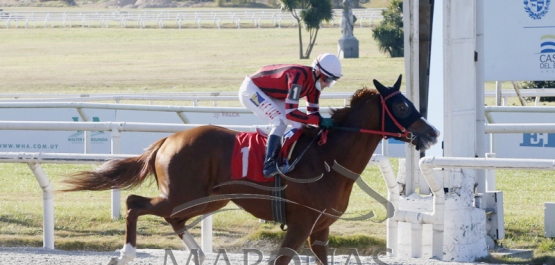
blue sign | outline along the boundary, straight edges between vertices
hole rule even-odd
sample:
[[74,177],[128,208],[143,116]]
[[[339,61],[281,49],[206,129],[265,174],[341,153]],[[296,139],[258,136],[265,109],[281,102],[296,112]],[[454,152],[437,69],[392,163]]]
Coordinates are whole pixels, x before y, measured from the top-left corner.
[[523,134],[523,140],[520,146],[535,147],[555,147],[555,134],[553,133],[548,134],[544,133],[527,133]]

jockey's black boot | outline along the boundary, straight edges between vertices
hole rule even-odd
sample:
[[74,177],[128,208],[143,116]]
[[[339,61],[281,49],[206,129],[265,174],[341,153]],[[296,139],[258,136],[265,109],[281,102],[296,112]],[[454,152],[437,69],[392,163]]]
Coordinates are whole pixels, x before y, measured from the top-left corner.
[[263,170],[263,174],[265,178],[270,178],[279,173],[277,166],[277,161],[280,149],[281,149],[281,137],[276,135],[269,135],[268,140],[266,146],[266,151],[264,161]]

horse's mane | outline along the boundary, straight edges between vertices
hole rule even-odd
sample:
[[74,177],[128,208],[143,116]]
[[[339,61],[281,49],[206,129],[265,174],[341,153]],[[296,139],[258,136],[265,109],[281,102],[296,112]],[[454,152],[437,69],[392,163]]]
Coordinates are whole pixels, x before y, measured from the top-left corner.
[[361,88],[356,91],[351,98],[350,104],[344,108],[332,110],[331,113],[333,121],[337,124],[342,122],[346,117],[355,105],[356,106],[362,102],[366,102],[369,98],[380,93],[375,89],[369,89],[366,87]]
[[[355,92],[351,98],[350,103],[346,107],[338,109],[331,109],[331,116],[335,124],[341,123],[345,119],[352,109],[354,107],[361,103],[363,103],[373,96],[380,94],[376,89],[368,89],[366,86],[360,89]],[[304,133],[308,135],[314,136],[318,133],[319,129],[317,127],[304,125],[302,128]]]

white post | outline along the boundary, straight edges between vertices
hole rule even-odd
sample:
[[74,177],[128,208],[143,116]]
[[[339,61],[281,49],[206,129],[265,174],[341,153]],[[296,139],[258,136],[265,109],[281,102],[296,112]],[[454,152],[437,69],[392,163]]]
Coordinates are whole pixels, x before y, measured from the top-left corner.
[[[406,94],[407,98],[412,101],[415,106],[420,106],[419,99],[419,2],[417,1],[404,0],[403,8],[404,24],[404,46],[408,48],[408,52],[405,52]],[[406,164],[406,171],[407,169],[405,188],[405,195],[409,195],[413,193],[418,185],[419,177],[419,173],[418,162],[420,158],[420,153],[413,148],[410,144],[405,144]]]
[[43,191],[43,247],[49,249],[54,249],[54,198],[53,189],[50,182],[41,166],[37,163],[32,162],[27,164],[32,171],[34,175],[40,186]]
[[[121,216],[121,190],[119,189],[112,189],[111,192],[111,215],[113,220],[119,219]],[[120,154],[121,152],[121,132],[116,128],[112,128],[111,141],[111,153],[114,154]]]
[[[486,171],[486,191],[495,191],[496,189],[496,170],[494,169],[489,169],[487,170]],[[486,155],[486,159],[495,158],[497,154],[493,153],[487,153]]]
[[422,226],[424,226],[420,223],[412,223],[411,226],[411,257],[414,258],[421,258],[422,256],[422,240]]
[[84,143],[84,153],[87,154],[91,153],[91,131],[84,131],[83,137]]
[[213,251],[212,238],[212,226],[213,228],[212,221],[212,216],[213,215],[209,214],[203,216],[204,219],[202,220],[201,227],[202,230],[201,235],[201,240],[202,250],[206,253],[212,253]]
[[[379,166],[381,172],[387,187],[388,191],[388,200],[391,204],[387,206],[395,208],[393,209],[387,208],[388,213],[390,212],[394,212],[399,209],[399,187],[388,158],[383,155],[373,155],[370,161],[369,160],[369,165],[375,165]],[[398,253],[398,236],[399,224],[398,220],[393,220],[396,219],[392,217],[387,219],[386,224],[387,233],[387,238],[386,247],[391,250],[391,257],[397,257]]]
[[502,94],[502,86],[501,82],[497,81],[496,82],[496,106],[499,106],[506,105],[504,101],[503,103],[501,99],[502,97],[501,92]]
[[[90,131],[84,130],[86,131],[83,131],[84,151],[85,154],[87,154],[91,152],[91,138],[92,132]],[[89,120],[88,116],[86,114],[82,109],[83,108],[76,108],[76,109],[80,116],[83,121],[84,122],[88,122]]]
[[[476,51],[475,55],[476,71],[476,124],[475,157],[485,157],[487,151],[486,140],[488,136],[485,133],[485,125],[486,121],[485,116],[485,103],[484,96],[485,98],[484,84],[485,80],[484,75],[484,44],[483,1],[476,1]],[[481,169],[476,171],[476,176],[478,185],[477,189],[477,193],[485,195],[486,191],[486,171]]]

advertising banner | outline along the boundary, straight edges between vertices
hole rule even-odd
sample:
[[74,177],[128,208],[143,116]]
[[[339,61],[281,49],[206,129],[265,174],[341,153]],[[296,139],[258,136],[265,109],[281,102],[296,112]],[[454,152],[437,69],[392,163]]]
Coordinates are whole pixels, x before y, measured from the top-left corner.
[[[85,140],[83,131],[42,131],[20,130],[0,130],[0,152],[36,152],[59,153],[84,153]],[[122,110],[82,109],[91,122],[107,122],[111,121],[120,122],[167,123],[183,124],[183,122],[175,112],[168,112]],[[9,121],[71,121],[78,122],[82,120],[78,112],[73,108],[48,109],[30,108],[0,109],[0,120]],[[268,125],[265,121],[250,113],[231,113],[225,112],[203,113],[189,112],[184,114],[191,124],[240,125]],[[163,137],[171,135],[171,133],[131,132],[121,132],[121,154],[141,154],[150,144]],[[104,154],[111,154],[111,131],[92,131],[91,136],[91,153]],[[387,154],[391,157],[404,157],[404,143],[393,139],[389,139]],[[375,153],[382,154],[381,143],[377,148]]]
[[485,70],[485,81],[542,81],[555,80],[555,8],[552,3],[554,0],[486,0],[482,2],[484,6],[484,54],[478,56],[484,56]]
[[[520,133],[516,134],[494,134],[494,151],[497,158],[526,158],[549,159],[553,159],[555,156],[555,134],[551,133]],[[495,123],[541,123],[552,122],[555,118],[555,113],[521,113],[499,112],[493,112],[491,115]]]

